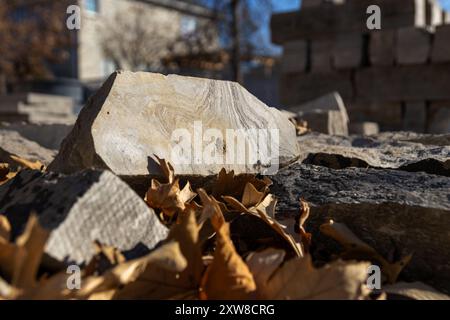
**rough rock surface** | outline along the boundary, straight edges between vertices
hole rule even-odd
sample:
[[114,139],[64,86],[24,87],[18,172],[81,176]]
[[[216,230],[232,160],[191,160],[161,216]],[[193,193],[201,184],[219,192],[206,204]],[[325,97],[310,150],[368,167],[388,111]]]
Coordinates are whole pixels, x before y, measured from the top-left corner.
[[[0,130],[0,162],[6,162],[10,163],[8,157],[9,154],[13,154],[30,161],[39,161],[46,165],[48,165],[53,159],[56,154],[56,151],[47,149],[34,142],[27,139],[22,136],[17,132],[8,130]],[[14,165],[13,163],[10,164]]]
[[[358,167],[389,168],[415,172],[422,171],[432,174],[450,176],[450,146],[423,145],[425,144],[409,141],[421,141],[419,136],[417,137],[398,141],[385,138],[377,139],[378,136],[371,137],[353,136],[349,137],[335,136],[313,133],[301,136],[297,138],[301,147],[301,158],[303,163],[307,163],[329,167],[335,169],[340,169],[348,167]],[[428,141],[432,138],[428,136]]]
[[[222,167],[239,172],[254,172],[263,171],[267,166],[290,162],[299,153],[293,124],[277,110],[266,106],[237,83],[179,76],[174,75],[164,76],[160,74],[145,73],[117,72],[109,78],[95,96],[91,98],[81,112],[73,130],[63,142],[59,153],[49,169],[58,172],[69,173],[89,167],[110,169],[119,176],[131,177],[144,176],[160,173],[151,160],[154,155],[171,160],[177,174],[211,175],[218,173]],[[194,122],[200,121],[203,133],[209,128],[216,128],[221,132],[225,141],[218,139],[212,144],[215,154],[231,153],[230,141],[226,140],[226,129],[279,129],[279,158],[269,153],[267,161],[255,165],[246,159],[245,163],[223,164],[208,164],[203,161],[196,163],[193,152],[187,164],[180,164],[178,159],[171,156],[173,144],[172,134],[175,129],[186,129],[189,137],[175,138],[182,140],[192,137],[189,147],[195,143],[203,143],[202,150],[211,145],[211,139],[203,139],[194,137]],[[255,154],[256,141],[253,136],[249,139],[251,145],[250,154]]]
[[43,227],[53,231],[47,244],[46,251],[52,258],[80,263],[88,261],[94,253],[93,241],[97,240],[106,245],[112,245],[125,252],[130,257],[135,257],[144,253],[166,237],[167,229],[159,221],[156,215],[133,190],[117,177],[108,171],[86,170],[76,174],[67,176],[55,173],[44,174],[38,171],[24,170],[6,184],[0,187],[0,212],[6,215],[11,222],[13,239],[21,233],[31,211],[36,212]]
[[395,140],[399,141],[420,143],[424,145],[449,146],[450,146],[450,134],[423,134],[412,132],[384,132],[375,136],[379,140]]
[[[405,270],[404,275],[414,280],[423,281],[450,292],[450,178],[422,173],[413,173],[394,170],[354,168],[335,170],[324,167],[296,163],[279,171],[277,175],[273,176],[274,184],[271,191],[279,198],[278,217],[282,219],[291,216],[298,211],[298,200],[300,196],[306,199],[312,206],[310,218],[306,227],[319,237],[318,226],[330,218],[345,224],[366,242],[372,245],[384,255],[389,258],[392,249],[398,248],[405,253],[414,253],[413,259]],[[322,243],[317,237],[315,243]]]

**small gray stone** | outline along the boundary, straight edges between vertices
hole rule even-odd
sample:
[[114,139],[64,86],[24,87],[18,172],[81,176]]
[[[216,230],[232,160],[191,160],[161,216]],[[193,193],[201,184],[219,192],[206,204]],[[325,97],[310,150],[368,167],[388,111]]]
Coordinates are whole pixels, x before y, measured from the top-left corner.
[[161,224],[153,210],[148,207],[143,200],[120,179],[108,171],[98,171],[88,170],[75,174],[67,176],[55,173],[49,173],[45,174],[38,171],[23,170],[16,177],[0,187],[0,212],[8,217],[12,226],[12,237],[16,238],[23,230],[25,224],[31,212],[36,213],[42,226],[52,231],[46,247],[45,252],[55,259],[62,261],[80,263],[87,262],[95,253],[93,243],[96,239],[104,244],[113,246],[124,252],[127,257],[132,258],[146,253],[167,236],[167,228]]

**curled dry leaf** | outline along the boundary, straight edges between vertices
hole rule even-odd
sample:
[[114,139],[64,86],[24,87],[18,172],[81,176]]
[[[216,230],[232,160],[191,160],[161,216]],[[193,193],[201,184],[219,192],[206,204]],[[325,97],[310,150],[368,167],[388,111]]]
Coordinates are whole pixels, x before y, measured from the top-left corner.
[[222,197],[224,200],[230,207],[239,212],[255,215],[261,219],[273,230],[282,237],[293,251],[297,257],[303,256],[303,249],[301,245],[295,239],[292,235],[285,231],[286,227],[279,223],[273,218],[277,201],[273,195],[269,194],[263,200],[256,204],[256,206],[250,208],[246,208],[243,204],[234,198],[229,196]]
[[211,199],[203,205],[214,212],[211,218],[211,222],[216,232],[216,245],[213,262],[208,267],[201,282],[201,290],[200,297],[203,299],[217,300],[215,299],[237,300],[248,299],[255,290],[256,286],[253,277],[245,263],[236,251],[230,238],[229,229],[229,224],[225,222],[223,215],[219,207],[215,205],[214,201]]
[[212,187],[212,195],[217,199],[222,196],[231,196],[237,199],[240,199],[244,192],[247,183],[251,183],[257,191],[267,193],[270,185],[272,185],[272,181],[266,177],[259,179],[254,176],[256,175],[248,174],[242,174],[235,176],[234,172],[233,170],[227,173],[225,169],[222,169],[219,173],[217,179]]
[[133,260],[120,264],[104,273],[102,276],[92,276],[87,278],[82,281],[82,288],[77,293],[77,297],[81,298],[98,297],[104,296],[109,297],[114,290],[112,299],[169,299],[173,296],[182,293],[186,291],[182,284],[179,276],[187,267],[187,262],[181,253],[180,247],[177,242],[172,241],[160,247],[145,257]]
[[45,170],[45,166],[39,161],[31,161],[27,160],[15,155],[11,154],[10,157],[11,159],[19,165],[24,168],[28,168],[28,169],[44,171]]
[[355,263],[338,261],[318,269],[313,266],[309,255],[302,258],[297,258],[290,260],[275,270],[272,274],[262,273],[260,264],[269,264],[271,270],[275,269],[276,265],[281,259],[278,253],[274,252],[273,260],[273,264],[267,263],[267,257],[270,257],[270,252],[265,252],[259,256],[263,259],[253,258],[248,262],[252,273],[258,274],[257,290],[258,298],[277,300],[321,300],[366,299],[369,295],[370,291],[366,285],[368,263]]
[[271,277],[280,266],[283,262],[286,254],[284,250],[270,248],[260,252],[256,252],[252,253],[247,257],[246,262],[253,276],[258,290],[266,285]]
[[179,281],[186,290],[193,289],[197,290],[200,282],[204,267],[202,259],[201,244],[199,237],[200,226],[197,224],[194,207],[188,206],[184,212],[179,215],[177,223],[172,226],[167,239],[169,241],[175,241],[179,243],[181,252],[187,261],[187,267],[180,275],[180,281]]
[[110,246],[104,245],[97,241],[95,241],[94,244],[96,253],[91,260],[87,265],[84,270],[84,275],[89,276],[95,274],[101,274],[108,269],[121,263],[124,263],[126,260],[124,256],[117,248]]
[[171,217],[178,213],[184,211],[186,203],[189,203],[196,195],[192,190],[189,181],[186,185],[182,190],[180,190],[179,183],[178,179],[166,184],[160,184],[157,180],[153,179],[149,190],[146,195],[146,201],[150,207],[161,210],[166,216]]
[[16,172],[12,172],[10,171],[10,167],[8,163],[0,163],[0,185],[4,184],[5,183],[9,180],[13,178],[17,173]]
[[49,236],[49,232],[41,227],[35,214],[31,214],[24,232],[21,236],[19,236],[16,242],[17,246],[24,249],[25,253],[25,257],[24,258],[14,271],[12,283],[15,287],[22,288],[32,287],[36,285],[36,278],[39,266],[44,252],[45,246]]
[[159,163],[160,168],[167,182],[163,184],[156,179],[152,179],[150,187],[146,194],[145,199],[149,206],[155,209],[160,209],[166,216],[171,217],[185,210],[185,205],[195,198],[196,194],[192,190],[189,182],[188,181],[184,188],[180,190],[179,181],[175,176],[173,166],[164,159],[159,158],[155,155]]
[[173,166],[164,159],[159,158],[157,155],[154,155],[158,161],[159,162],[159,166],[162,172],[168,183],[172,183],[174,181],[175,177],[174,169]]
[[0,243],[8,243],[10,238],[11,227],[9,222],[6,216],[2,215],[0,215]]
[[399,282],[392,285],[384,286],[383,289],[388,295],[388,298],[394,299],[401,299],[424,300],[450,300],[450,297],[423,283],[419,282],[408,283],[404,282]]
[[412,255],[405,256],[398,261],[393,263],[390,263],[373,248],[359,238],[344,224],[335,222],[332,220],[320,226],[320,231],[338,242],[343,246],[345,250],[341,256],[343,259],[348,260],[370,261],[379,266],[388,283],[395,283],[400,273],[407,264],[408,264],[412,257]]

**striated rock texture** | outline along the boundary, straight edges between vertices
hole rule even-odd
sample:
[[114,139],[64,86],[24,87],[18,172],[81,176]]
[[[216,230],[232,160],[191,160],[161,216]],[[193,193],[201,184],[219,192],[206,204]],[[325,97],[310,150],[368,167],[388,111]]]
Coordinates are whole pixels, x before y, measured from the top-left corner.
[[[340,169],[350,167],[361,167],[386,168],[397,169],[414,172],[422,171],[432,174],[450,176],[450,146],[440,146],[429,144],[423,144],[419,142],[425,139],[424,137],[407,138],[412,140],[402,140],[397,141],[386,135],[380,136],[383,138],[378,138],[378,136],[369,137],[355,136],[348,137],[332,136],[321,134],[311,133],[298,137],[299,144],[301,145],[301,158],[303,163],[325,166],[335,169]],[[431,141],[429,136],[426,141]],[[403,136],[397,135],[400,139]]]
[[306,228],[314,232],[317,244],[322,242],[318,229],[319,225],[330,218],[345,224],[366,242],[372,245],[387,258],[392,255],[391,249],[400,249],[406,253],[414,252],[414,256],[404,273],[405,277],[429,283],[449,293],[450,289],[450,178],[422,173],[414,173],[392,170],[381,170],[357,168],[335,170],[324,167],[296,163],[279,171],[277,175],[273,176],[274,184],[272,191],[279,199],[278,214],[280,218],[292,217],[298,210],[298,200],[300,196],[305,198],[312,206],[310,218]]
[[52,161],[56,154],[56,151],[47,149],[33,141],[28,140],[17,132],[8,130],[0,130],[0,162],[6,162],[10,164],[14,170],[16,163],[10,161],[9,154],[16,155],[27,160],[34,161],[39,161],[46,165],[47,165]]
[[17,237],[22,231],[31,212],[35,212],[44,228],[52,230],[45,252],[52,257],[62,261],[81,263],[89,260],[95,254],[93,243],[96,239],[104,244],[115,246],[129,257],[136,257],[146,252],[166,237],[167,229],[159,221],[155,213],[145,204],[143,200],[120,179],[108,171],[98,171],[88,170],[72,175],[67,176],[55,173],[44,174],[38,171],[23,170],[16,177],[4,185],[0,186],[0,213],[6,215],[12,224],[12,238]]
[[[73,130],[64,141],[58,155],[48,170],[69,173],[91,167],[111,170],[118,175],[130,178],[160,173],[152,159],[153,155],[170,160],[178,174],[193,175],[210,175],[218,173],[222,167],[239,172],[260,172],[271,166],[290,162],[298,153],[294,126],[277,110],[266,106],[237,83],[179,76],[145,73],[117,72],[110,77],[96,95],[91,98],[81,112]],[[272,129],[279,130],[279,144],[276,149],[279,154],[264,154],[268,162],[252,163],[247,160],[243,163],[208,163],[204,160],[202,151],[211,154],[233,154],[231,141],[226,140],[226,129]],[[187,135],[176,139],[185,141],[193,152],[186,163],[180,164],[180,158],[172,157],[174,142],[172,135],[175,129],[186,129]],[[224,140],[201,136],[209,128],[217,129],[223,136]],[[248,154],[256,154],[257,142],[252,135],[247,146]],[[202,132],[195,136],[195,122],[200,125]],[[262,146],[267,146],[266,140]]]

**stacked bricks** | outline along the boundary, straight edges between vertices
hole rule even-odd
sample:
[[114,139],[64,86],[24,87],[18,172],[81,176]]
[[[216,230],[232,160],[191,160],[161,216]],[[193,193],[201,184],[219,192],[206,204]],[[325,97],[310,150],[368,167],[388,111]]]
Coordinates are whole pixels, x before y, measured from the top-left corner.
[[[292,107],[334,91],[340,92],[348,109],[351,121],[373,121],[378,122],[382,130],[410,130],[420,132],[441,133],[450,132],[450,14],[442,10],[437,0],[304,0],[300,11],[277,14],[271,18],[272,42],[283,46],[284,50],[282,62],[281,95],[282,104],[286,107]],[[381,10],[381,30],[368,30],[367,21],[371,14],[367,14],[367,8],[372,5],[377,5]]]

